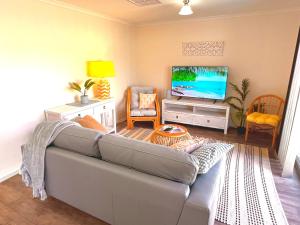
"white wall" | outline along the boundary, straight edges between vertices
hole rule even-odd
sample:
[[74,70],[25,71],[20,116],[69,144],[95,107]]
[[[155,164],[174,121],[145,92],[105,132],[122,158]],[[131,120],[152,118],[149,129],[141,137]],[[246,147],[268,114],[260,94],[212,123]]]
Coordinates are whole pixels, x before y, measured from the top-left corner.
[[287,105],[287,109],[283,126],[282,136],[280,141],[279,152],[278,156],[281,163],[283,167],[282,176],[287,177],[292,176],[293,174],[294,167],[296,156],[299,152],[299,145],[300,123],[300,51],[298,50],[293,77],[290,89],[289,98]]
[[0,24],[0,77],[1,91],[0,160],[0,179],[6,175],[18,169],[21,160],[20,145],[25,142],[37,123],[43,119],[43,109],[73,101],[75,93],[67,90],[68,82],[87,79],[85,69],[85,61],[94,59],[112,60],[116,68],[116,77],[112,79],[112,95],[116,97],[119,120],[125,117],[123,96],[125,90],[133,79],[132,54],[133,36],[132,27],[126,24],[101,18],[97,15],[93,16],[73,9],[59,6],[36,0],[10,0],[1,2],[0,13],[1,17]]
[[[239,84],[243,78],[249,78],[251,84],[248,102],[256,96],[268,93],[272,93],[280,96],[285,97],[290,73],[300,20],[300,11],[291,11],[289,12],[259,14],[253,15],[208,19],[189,20],[167,23],[160,23],[138,27],[136,33],[136,45],[137,69],[136,73],[138,82],[143,84],[152,85],[162,90],[166,89],[170,89],[171,81],[171,67],[174,65],[210,65],[212,66],[223,65],[229,66],[229,81]],[[189,42],[191,41],[224,41],[225,43],[223,56],[183,56],[182,51],[182,42]],[[230,88],[227,93],[231,94]]]

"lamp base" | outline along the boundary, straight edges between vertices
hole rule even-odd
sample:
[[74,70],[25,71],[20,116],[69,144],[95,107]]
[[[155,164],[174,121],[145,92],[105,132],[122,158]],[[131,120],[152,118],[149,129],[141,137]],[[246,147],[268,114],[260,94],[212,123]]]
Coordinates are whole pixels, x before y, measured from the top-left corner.
[[93,86],[94,96],[97,98],[102,99],[106,99],[110,98],[110,84],[108,80],[103,79],[96,82],[97,83]]

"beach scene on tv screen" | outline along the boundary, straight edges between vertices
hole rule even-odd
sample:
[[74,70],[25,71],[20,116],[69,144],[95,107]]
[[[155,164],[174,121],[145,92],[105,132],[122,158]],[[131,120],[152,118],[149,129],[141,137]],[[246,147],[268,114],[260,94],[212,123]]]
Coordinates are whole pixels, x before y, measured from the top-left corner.
[[221,100],[225,98],[227,81],[228,69],[227,67],[213,67],[193,66],[181,67],[173,67],[172,72],[172,95],[179,96],[195,97],[200,98],[219,99]]

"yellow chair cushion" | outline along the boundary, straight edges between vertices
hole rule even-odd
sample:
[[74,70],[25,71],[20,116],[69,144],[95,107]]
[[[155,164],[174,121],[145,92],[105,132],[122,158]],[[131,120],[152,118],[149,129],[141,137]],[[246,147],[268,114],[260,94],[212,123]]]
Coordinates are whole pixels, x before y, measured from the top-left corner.
[[277,127],[277,126],[279,123],[281,118],[279,117],[281,116],[271,114],[257,113],[259,112],[254,112],[250,114],[249,114],[246,119],[249,123],[250,122],[258,124],[264,124],[274,126],[272,127]]

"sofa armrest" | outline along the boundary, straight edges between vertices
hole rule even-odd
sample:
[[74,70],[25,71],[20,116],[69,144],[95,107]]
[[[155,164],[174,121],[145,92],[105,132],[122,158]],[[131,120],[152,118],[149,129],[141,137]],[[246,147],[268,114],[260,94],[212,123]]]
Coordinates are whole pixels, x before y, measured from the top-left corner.
[[181,216],[179,220],[178,225],[187,225],[185,224],[194,225],[212,225],[214,224],[217,207],[219,197],[221,193],[223,182],[224,168],[226,159],[221,159],[214,167],[210,169],[208,173],[199,176],[191,188],[191,191],[189,196],[185,203]]

